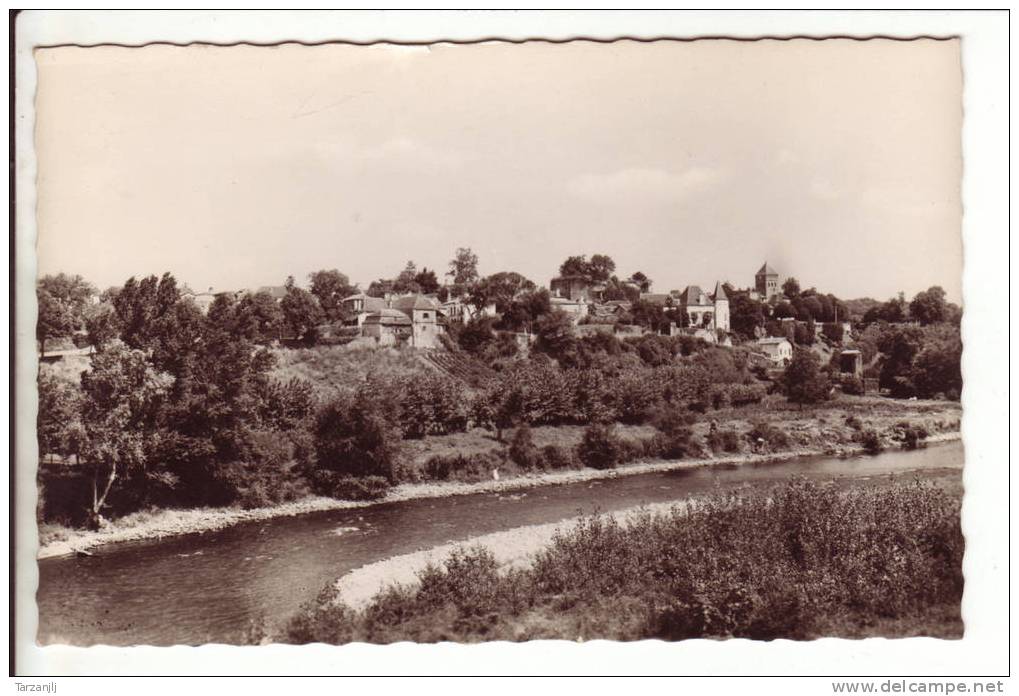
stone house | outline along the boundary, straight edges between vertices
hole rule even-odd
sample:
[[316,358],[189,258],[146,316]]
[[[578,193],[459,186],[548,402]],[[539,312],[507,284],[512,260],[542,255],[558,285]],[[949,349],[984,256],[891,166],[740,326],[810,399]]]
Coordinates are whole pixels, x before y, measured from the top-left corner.
[[605,284],[593,281],[586,275],[567,275],[553,278],[549,284],[550,294],[555,298],[565,298],[577,302],[587,302],[600,301],[605,290]]
[[729,300],[720,282],[716,282],[714,294],[707,294],[698,286],[688,286],[679,295],[678,304],[682,311],[686,312],[690,327],[730,331],[730,321]]
[[781,365],[786,365],[792,359],[793,351],[792,345],[788,339],[781,337],[769,337],[758,339],[754,345],[756,349],[767,355],[772,362]]
[[363,327],[365,320],[371,314],[379,312],[388,306],[384,298],[372,297],[363,293],[359,293],[343,299],[341,302],[344,308],[347,318],[344,323],[349,326]]

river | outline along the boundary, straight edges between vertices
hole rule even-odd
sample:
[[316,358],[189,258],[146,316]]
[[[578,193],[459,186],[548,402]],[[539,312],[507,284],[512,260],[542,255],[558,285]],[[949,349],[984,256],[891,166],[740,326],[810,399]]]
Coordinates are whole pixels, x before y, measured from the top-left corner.
[[262,621],[270,628],[280,624],[333,580],[351,570],[374,561],[475,536],[526,525],[548,523],[599,510],[609,512],[645,504],[677,500],[720,487],[769,486],[798,474],[817,479],[869,480],[895,474],[960,477],[963,460],[961,441],[909,452],[899,451],[857,458],[807,457],[779,462],[737,466],[708,466],[509,492],[479,494],[378,504],[366,508],[321,512],[241,524],[222,530],[152,541],[124,542],[95,549],[93,556],[49,558],[39,561],[40,584],[37,595],[40,644],[111,645],[237,643],[252,623]]

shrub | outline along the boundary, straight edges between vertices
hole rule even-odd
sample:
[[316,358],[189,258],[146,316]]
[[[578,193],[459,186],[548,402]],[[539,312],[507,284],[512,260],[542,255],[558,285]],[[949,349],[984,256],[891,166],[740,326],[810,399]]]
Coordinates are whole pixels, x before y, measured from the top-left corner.
[[821,370],[817,356],[809,350],[797,349],[794,354],[793,358],[783,374],[783,382],[788,399],[792,402],[802,404],[815,403],[827,399],[830,386],[828,380],[827,374]]
[[360,501],[365,500],[376,500],[384,498],[391,484],[386,478],[379,476],[370,476],[354,477],[327,470],[319,470],[312,473],[312,484],[315,492],[335,499]]
[[862,379],[851,375],[841,377],[841,386],[843,393],[851,395],[864,395],[865,391],[865,385]]
[[713,430],[708,434],[707,439],[708,446],[716,453],[722,451],[729,453],[738,453],[741,449],[741,440],[738,434],[733,430],[727,429],[725,430]]
[[761,402],[767,394],[767,386],[759,382],[754,382],[747,384],[732,384],[727,386],[728,396],[729,400],[732,406],[741,406],[749,404]]
[[854,430],[860,431],[863,427],[862,421],[858,417],[854,415],[848,415],[845,419],[846,425]]
[[440,566],[434,565],[419,574],[420,586],[396,586],[378,594],[363,612],[345,609],[332,589],[289,621],[285,640],[343,642],[523,640],[585,637],[614,640],[707,638],[806,639],[824,636],[899,635],[938,623],[950,634],[956,626],[945,621],[946,610],[957,616],[963,589],[962,561],[964,546],[957,499],[940,489],[925,483],[850,488],[797,480],[771,490],[722,492],[700,499],[695,506],[661,515],[635,514],[624,523],[612,517],[592,516],[557,534],[526,569],[500,573],[492,555],[482,549],[456,549]]
[[908,422],[901,422],[895,427],[902,441],[902,448],[909,450],[914,450],[924,446],[924,441],[930,435],[923,425],[914,425]]
[[872,455],[875,455],[883,451],[884,446],[878,433],[872,429],[868,429],[859,433],[859,438],[865,452]]
[[366,394],[362,394],[352,401],[342,398],[337,399],[325,405],[317,416],[313,432],[316,464],[318,469],[324,469],[353,476],[381,476],[393,482],[395,467],[399,456],[400,432],[385,415],[379,405]]
[[524,470],[531,470],[543,468],[544,463],[541,451],[534,445],[531,430],[527,424],[523,424],[516,429],[508,451],[509,458]]
[[578,447],[578,457],[586,466],[596,469],[606,469],[613,468],[621,461],[624,451],[622,443],[615,433],[613,426],[595,423],[585,429],[582,441]]
[[556,445],[546,445],[541,451],[544,465],[551,470],[577,469],[582,467],[582,463],[575,456],[572,448],[563,447]]
[[697,418],[691,413],[672,408],[662,410],[656,418],[654,422],[655,427],[659,430],[658,434],[645,443],[645,455],[653,457],[660,457],[670,459],[680,459],[695,453],[698,448],[693,441],[693,433],[690,427]]
[[424,469],[427,478],[435,480],[446,480],[475,481],[491,478],[493,470],[505,465],[505,460],[497,452],[480,452],[471,454],[435,455],[426,462]]
[[752,443],[764,443],[773,451],[781,450],[789,446],[790,439],[786,432],[780,428],[766,422],[759,421],[754,423],[751,429],[747,434],[748,440]]

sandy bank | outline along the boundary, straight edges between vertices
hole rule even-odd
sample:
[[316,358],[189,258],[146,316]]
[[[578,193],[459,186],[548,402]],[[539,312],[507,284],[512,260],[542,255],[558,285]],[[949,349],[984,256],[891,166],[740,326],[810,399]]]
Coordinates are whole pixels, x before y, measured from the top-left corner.
[[[430,563],[438,565],[457,547],[486,546],[503,569],[529,566],[534,554],[549,544],[557,530],[569,528],[581,521],[579,516],[550,523],[526,526],[479,536],[385,559],[358,568],[342,576],[336,583],[340,599],[351,608],[358,610],[365,608],[379,591],[393,585],[410,585],[417,583],[417,573]],[[687,506],[688,500],[639,506],[606,514],[622,522],[638,511],[659,513]]]
[[[273,506],[246,510],[235,508],[209,508],[144,511],[125,516],[98,531],[42,527],[40,537],[43,541],[37,554],[39,559],[77,553],[115,542],[134,541],[218,530],[238,523],[298,515],[318,511],[360,508],[379,503],[525,489],[548,485],[557,485],[688,468],[717,465],[735,465],[785,460],[803,456],[848,456],[861,453],[863,449],[853,446],[840,446],[834,453],[820,448],[798,448],[779,453],[761,454],[744,454],[673,461],[636,462],[610,470],[588,469],[531,474],[511,478],[470,483],[456,482],[428,482],[395,486],[382,501],[345,501],[322,497],[315,497]],[[927,439],[929,443],[946,442],[960,439],[960,432],[938,434]]]

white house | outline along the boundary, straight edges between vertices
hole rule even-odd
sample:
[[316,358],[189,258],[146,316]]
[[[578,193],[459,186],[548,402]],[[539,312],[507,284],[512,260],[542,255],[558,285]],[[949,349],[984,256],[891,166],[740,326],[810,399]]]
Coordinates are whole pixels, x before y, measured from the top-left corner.
[[785,365],[792,359],[793,351],[792,345],[786,338],[778,337],[769,337],[759,339],[755,344],[758,350],[764,353],[774,362],[781,365]]

